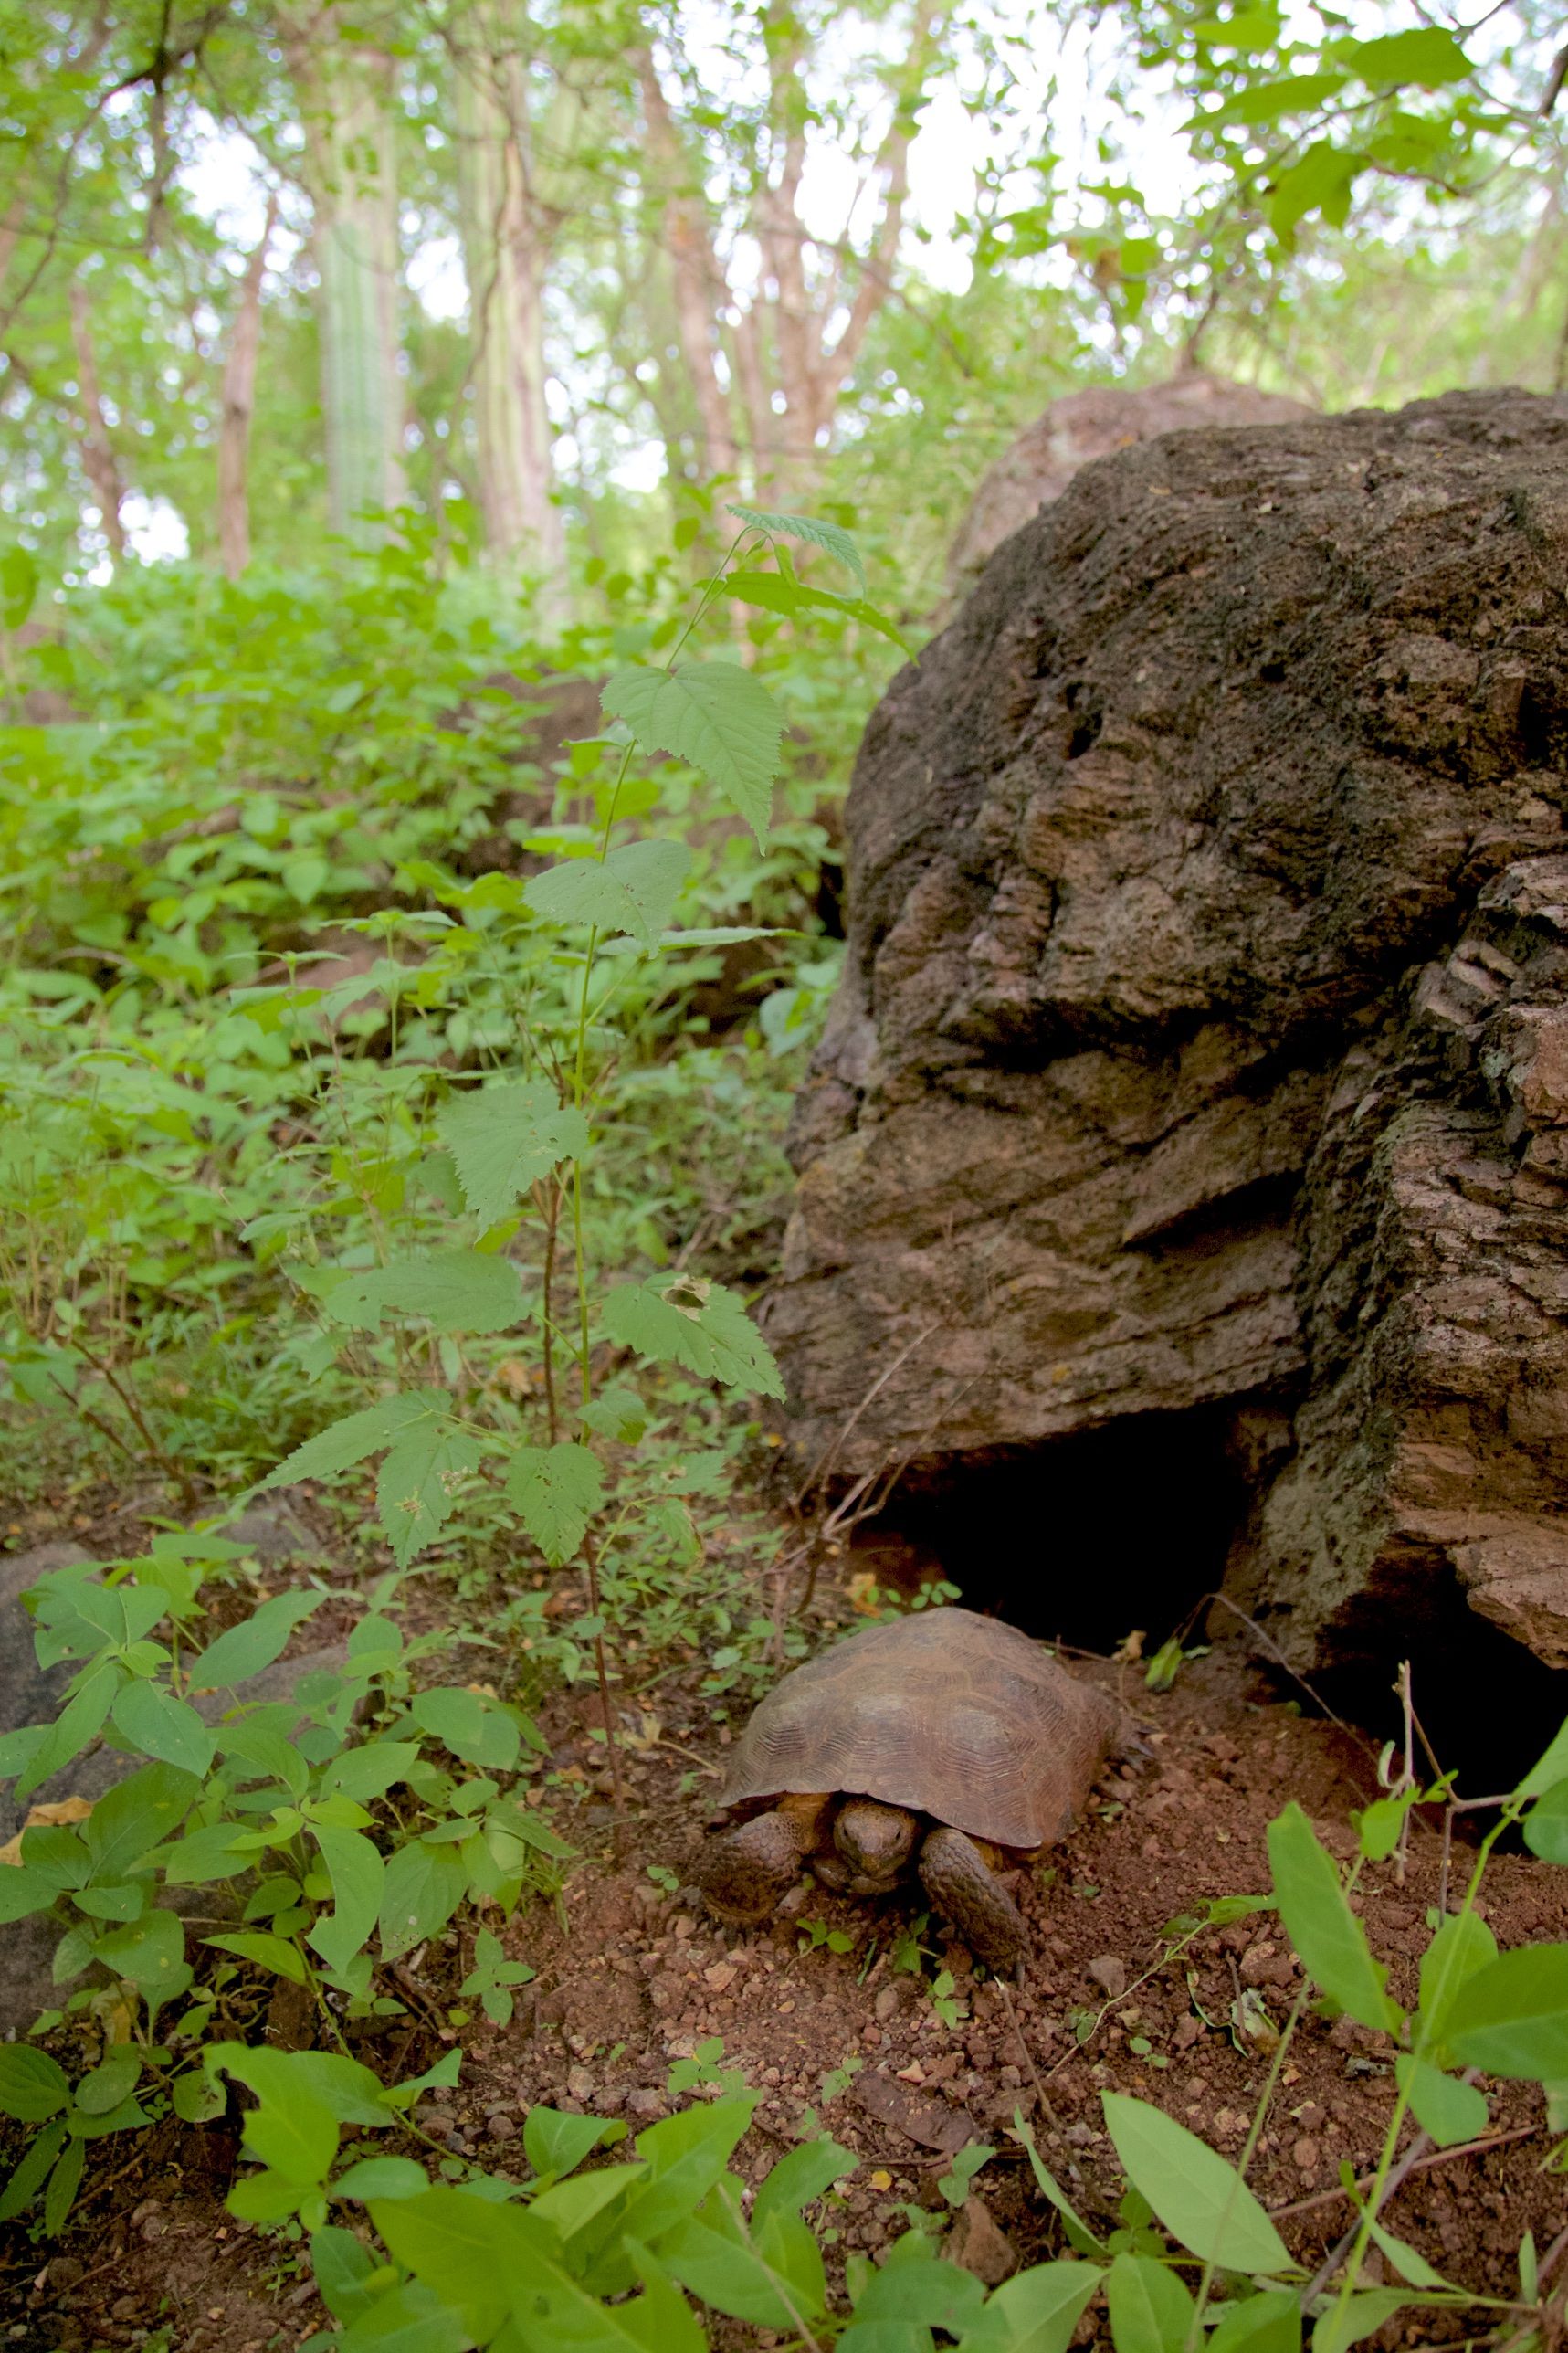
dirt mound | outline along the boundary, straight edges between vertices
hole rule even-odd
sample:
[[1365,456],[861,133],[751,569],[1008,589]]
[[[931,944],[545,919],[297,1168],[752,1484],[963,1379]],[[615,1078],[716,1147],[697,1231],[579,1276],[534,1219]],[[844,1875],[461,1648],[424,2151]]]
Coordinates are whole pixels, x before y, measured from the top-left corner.
[[1161,1507],[1177,1524],[1222,1472],[1241,1498],[1212,1560],[1297,1658],[1405,1652],[1420,1625],[1449,1641],[1461,1599],[1553,1667],[1568,1662],[1568,1270],[1561,1247],[1568,1172],[1568,853],[1562,828],[1568,731],[1568,401],[1502,392],[1255,430],[1173,434],[1097,465],[1000,551],[958,618],[897,681],[869,724],[848,807],[851,931],[844,983],[795,1119],[799,1193],[769,1329],[789,1377],[799,1450],[849,1475],[900,1462],[946,1474],[1053,1441],[1015,1542],[1025,1573],[1060,1582],[1051,1506],[1073,1482],[1071,1447],[1135,1416],[1160,1416],[1167,1463],[1193,1415],[1189,1471]]
[[1107,455],[1177,429],[1283,423],[1305,418],[1313,412],[1290,398],[1193,370],[1165,383],[1135,387],[1097,386],[1066,396],[1051,403],[985,473],[950,554],[950,587],[955,596],[966,593],[999,544],[1061,494],[1084,466]]

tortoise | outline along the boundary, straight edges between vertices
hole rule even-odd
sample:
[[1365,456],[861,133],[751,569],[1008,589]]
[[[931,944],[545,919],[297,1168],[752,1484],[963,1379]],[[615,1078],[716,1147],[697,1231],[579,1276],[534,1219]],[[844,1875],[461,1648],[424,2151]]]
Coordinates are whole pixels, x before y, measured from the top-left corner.
[[1068,1832],[1118,1730],[1121,1713],[1105,1694],[1073,1678],[1048,1652],[1014,1626],[962,1609],[940,1606],[865,1630],[785,1675],[750,1716],[719,1799],[730,1823],[707,1833],[693,1878],[710,1910],[724,1920],[753,1925],[771,1912],[806,1861],[823,1883],[854,1895],[889,1891],[912,1859],[931,1904],[960,1932],[975,1956],[1001,1972],[1020,1968],[1028,1940],[1024,1920],[997,1874]]

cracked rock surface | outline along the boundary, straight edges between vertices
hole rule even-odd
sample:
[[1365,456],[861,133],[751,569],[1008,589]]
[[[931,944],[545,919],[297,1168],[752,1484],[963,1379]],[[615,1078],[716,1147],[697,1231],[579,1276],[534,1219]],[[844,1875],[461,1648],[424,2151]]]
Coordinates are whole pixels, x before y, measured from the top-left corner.
[[1364,1651],[1442,1587],[1555,1667],[1568,1662],[1568,398],[1459,393],[1400,410],[1167,436],[1099,461],[996,553],[955,622],[897,680],[868,726],[848,805],[851,927],[844,980],[793,1123],[799,1191],[768,1326],[788,1377],[798,1451],[847,1476],[894,1460],[941,1465],[1060,1438],[1142,1412],[1231,1411],[1253,1458],[1253,1506],[1232,1550],[1228,1584],[1297,1660]]

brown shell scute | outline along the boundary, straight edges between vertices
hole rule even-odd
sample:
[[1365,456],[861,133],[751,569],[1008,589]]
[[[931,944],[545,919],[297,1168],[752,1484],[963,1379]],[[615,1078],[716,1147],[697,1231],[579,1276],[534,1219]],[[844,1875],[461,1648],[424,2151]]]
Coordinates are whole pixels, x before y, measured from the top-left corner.
[[1014,1627],[964,1609],[942,1608],[863,1630],[785,1676],[754,1711],[737,1746],[721,1801],[731,1807],[798,1791],[859,1793],[910,1809],[1002,1846],[1030,1850],[1060,1837],[1081,1808],[1115,1728],[1119,1711],[1106,1694],[1075,1679],[1040,1646]]

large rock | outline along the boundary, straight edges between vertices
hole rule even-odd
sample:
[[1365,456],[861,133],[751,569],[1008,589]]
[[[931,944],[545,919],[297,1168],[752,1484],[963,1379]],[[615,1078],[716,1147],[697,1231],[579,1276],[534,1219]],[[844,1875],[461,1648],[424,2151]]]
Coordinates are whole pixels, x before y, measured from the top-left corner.
[[1424,1597],[1457,1594],[1553,1665],[1568,1663],[1568,848],[1562,831],[1568,731],[1568,401],[1503,392],[1251,430],[1180,433],[1097,463],[997,554],[957,621],[899,677],[869,724],[848,805],[852,922],[844,982],[794,1123],[799,1191],[769,1327],[788,1377],[800,1454],[847,1476],[901,1461],[936,1468],[1158,1414],[1230,1418],[1255,1493],[1230,1564],[1231,1585],[1297,1659],[1386,1651]]
[[1095,386],[1061,396],[1047,406],[986,471],[950,554],[950,586],[956,595],[968,591],[995,548],[1062,493],[1086,464],[1138,443],[1180,429],[1268,424],[1303,419],[1313,412],[1289,397],[1197,371],[1186,371],[1167,382],[1134,387]]

